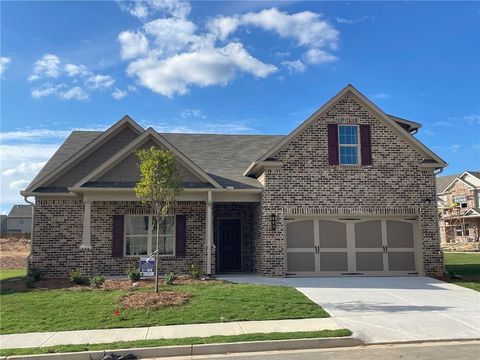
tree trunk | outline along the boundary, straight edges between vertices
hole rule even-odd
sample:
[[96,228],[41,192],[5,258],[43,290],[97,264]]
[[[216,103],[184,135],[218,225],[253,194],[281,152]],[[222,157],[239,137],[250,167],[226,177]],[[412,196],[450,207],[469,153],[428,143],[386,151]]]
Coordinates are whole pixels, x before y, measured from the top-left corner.
[[158,272],[159,262],[159,235],[160,219],[158,215],[156,217],[157,224],[156,235],[156,246],[155,265],[155,292],[158,293],[159,291],[159,276]]

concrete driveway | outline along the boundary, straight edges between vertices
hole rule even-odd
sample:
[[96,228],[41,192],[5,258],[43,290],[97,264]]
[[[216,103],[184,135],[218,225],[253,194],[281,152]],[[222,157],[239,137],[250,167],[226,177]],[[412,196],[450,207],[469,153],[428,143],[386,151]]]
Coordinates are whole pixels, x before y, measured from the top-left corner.
[[480,339],[480,293],[475,291],[426,277],[364,277],[320,278],[266,278],[250,275],[230,275],[221,277],[226,280],[236,282],[293,286],[325,309],[337,322],[353,331],[355,336],[367,342],[372,343],[423,340]]

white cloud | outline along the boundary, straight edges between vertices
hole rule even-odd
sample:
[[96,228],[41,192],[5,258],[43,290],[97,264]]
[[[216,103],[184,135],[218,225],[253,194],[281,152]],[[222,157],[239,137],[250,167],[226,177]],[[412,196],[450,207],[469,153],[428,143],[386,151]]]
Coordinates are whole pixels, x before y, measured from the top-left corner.
[[202,111],[203,110],[197,109],[185,109],[180,114],[183,119],[195,118],[206,119],[206,117]]
[[212,34],[217,38],[221,40],[225,40],[230,34],[236,30],[240,23],[239,17],[225,17],[219,16],[208,21],[206,26],[208,31]]
[[265,30],[273,31],[282,37],[287,38],[293,38],[297,40],[299,45],[314,47],[327,47],[331,49],[336,49],[338,41],[339,35],[338,31],[325,20],[321,18],[321,14],[305,11],[293,14],[282,12],[275,8],[266,9],[256,13],[248,13],[242,16],[241,23],[247,25],[252,25],[257,26]]
[[10,64],[11,62],[11,58],[7,57],[0,57],[0,77],[4,73],[9,63]]
[[84,65],[66,64],[64,68],[66,73],[69,77],[84,76],[88,75],[91,73],[90,72]]
[[31,180],[32,180],[39,170],[58,148],[59,144],[33,144],[19,143],[12,145],[7,145],[2,142],[0,146],[0,166],[2,177],[0,184],[0,196],[2,203],[7,203],[16,202],[23,203],[23,199],[18,192],[24,189]]
[[480,125],[480,115],[476,114],[472,114],[461,117],[461,119],[469,125]]
[[90,97],[89,96],[81,87],[77,86],[74,87],[69,89],[65,91],[60,92],[59,95],[60,97],[68,100],[72,99],[79,100],[86,100]]
[[33,70],[33,74],[29,78],[30,81],[34,81],[39,79],[43,77],[47,77],[56,78],[60,76],[61,69],[60,68],[60,61],[57,55],[51,54],[45,54],[41,59],[37,60],[34,64]]
[[172,0],[145,0],[141,1],[117,1],[117,4],[120,6],[121,10],[127,12],[133,16],[143,20],[150,16],[157,14],[167,14],[176,17],[182,18],[187,16],[191,10],[190,4],[186,1]]
[[457,152],[461,149],[462,145],[458,144],[453,144],[449,146],[447,150],[452,153],[456,153]]
[[323,50],[315,48],[313,48],[308,50],[305,54],[305,61],[311,64],[318,64],[332,62],[337,60],[338,58],[335,56]]
[[138,56],[144,55],[148,53],[148,40],[143,34],[138,32],[124,31],[119,34],[118,39],[121,45],[121,55],[123,59],[129,59],[134,58]]
[[295,61],[283,61],[282,64],[283,65],[287,68],[290,73],[303,72],[305,72],[306,68],[306,67],[302,61],[298,60],[293,60]]
[[109,88],[113,85],[115,81],[111,76],[107,75],[101,75],[97,74],[99,75],[93,75],[89,77],[86,81],[86,85],[91,88],[94,89],[105,89]]
[[33,98],[38,99],[47,96],[54,95],[58,94],[59,90],[65,86],[64,84],[54,85],[50,83],[46,83],[41,86],[33,89],[32,88],[31,94]]
[[23,129],[25,130],[20,130],[5,132],[0,132],[0,143],[4,143],[14,141],[29,141],[50,138],[48,139],[62,138],[66,138],[70,134],[70,130],[61,130],[39,129]]
[[[290,14],[274,8],[239,15],[214,17],[209,19],[203,28],[186,18],[190,12],[190,7],[187,2],[164,1],[148,1],[143,4],[147,7],[149,17],[153,11],[171,15],[146,22],[139,30],[121,32],[118,37],[122,47],[121,54],[123,58],[130,61],[127,67],[127,74],[137,79],[138,84],[167,97],[186,94],[192,86],[203,87],[228,84],[240,73],[250,74],[258,78],[265,78],[278,70],[277,66],[265,62],[253,56],[239,40],[228,39],[239,27],[256,28],[271,32],[283,38],[294,39],[294,47],[306,47],[306,52],[302,60],[282,61],[281,65],[291,72],[304,72],[307,64],[318,64],[338,60],[335,56],[326,51],[337,48],[339,34],[335,28],[322,18],[322,14],[307,11]],[[134,4],[128,3],[123,9],[129,12],[133,9]]]
[[384,93],[375,93],[377,94],[373,94],[372,97],[379,100],[382,100],[390,98],[390,94]]
[[366,16],[364,16],[359,18],[353,19],[349,19],[340,17],[336,17],[336,21],[339,23],[348,24],[352,24],[364,21],[368,19],[370,17]]
[[30,182],[29,180],[21,179],[23,180],[18,180],[12,181],[9,185],[9,187],[10,189],[20,191],[26,188],[26,187]]
[[119,100],[127,96],[127,91],[122,90],[118,88],[114,88],[116,89],[112,92],[112,97],[117,100]]

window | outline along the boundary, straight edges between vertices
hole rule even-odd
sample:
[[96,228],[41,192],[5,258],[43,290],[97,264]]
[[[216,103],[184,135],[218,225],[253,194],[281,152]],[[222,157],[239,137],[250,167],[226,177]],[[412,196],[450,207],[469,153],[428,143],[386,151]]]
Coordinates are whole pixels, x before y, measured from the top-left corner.
[[[156,220],[154,216],[147,216],[127,215],[125,218],[125,256],[133,256],[150,255],[156,248]],[[173,256],[175,251],[175,216],[168,216],[162,220],[159,232],[159,254],[166,256]]]
[[357,125],[339,125],[339,132],[338,130],[339,138],[339,163],[343,165],[359,165],[359,133]]
[[23,225],[25,223],[23,219],[20,219],[19,222],[19,224]]
[[456,226],[455,228],[456,236],[469,236],[469,223],[465,223],[463,228],[462,230],[462,226]]
[[464,208],[468,207],[467,206],[467,199],[466,195],[457,195],[459,196],[454,196],[454,203],[459,204],[459,207]]

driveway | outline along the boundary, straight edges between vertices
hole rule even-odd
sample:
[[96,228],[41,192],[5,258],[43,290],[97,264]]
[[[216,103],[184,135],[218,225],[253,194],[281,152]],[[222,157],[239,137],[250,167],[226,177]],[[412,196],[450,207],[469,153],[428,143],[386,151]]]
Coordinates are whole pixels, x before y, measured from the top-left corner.
[[353,331],[355,336],[369,343],[424,340],[471,339],[480,339],[480,293],[473,290],[425,277],[358,277],[306,278],[267,278],[251,275],[231,275],[220,277],[225,280],[237,282],[292,286],[296,288],[325,309],[337,322]]

